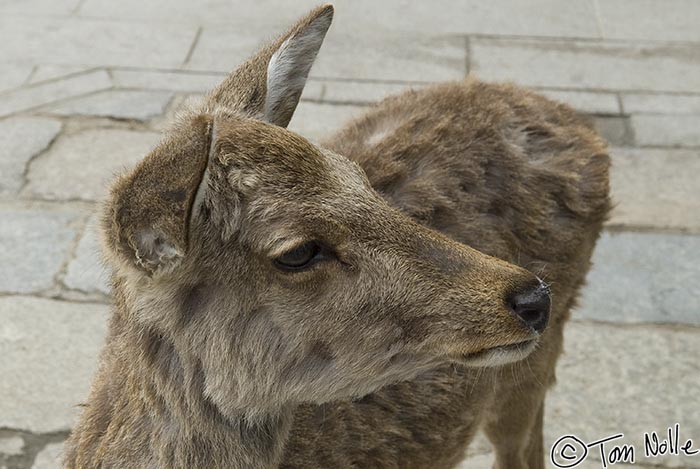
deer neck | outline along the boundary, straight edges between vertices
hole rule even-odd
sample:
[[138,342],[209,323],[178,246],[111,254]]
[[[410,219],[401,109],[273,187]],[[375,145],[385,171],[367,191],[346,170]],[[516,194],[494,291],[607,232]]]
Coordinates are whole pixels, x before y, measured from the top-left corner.
[[129,439],[124,445],[139,445],[147,442],[152,452],[147,460],[158,467],[215,468],[219,467],[264,469],[278,467],[292,423],[294,406],[286,406],[274,413],[249,415],[245,411],[227,416],[206,396],[202,370],[198,360],[179,350],[158,333],[127,325],[125,320],[121,334],[111,334],[110,346],[118,353],[108,354],[117,358],[111,372],[120,377],[119,404],[114,406],[110,426],[121,426],[106,433],[121,437],[126,434]]

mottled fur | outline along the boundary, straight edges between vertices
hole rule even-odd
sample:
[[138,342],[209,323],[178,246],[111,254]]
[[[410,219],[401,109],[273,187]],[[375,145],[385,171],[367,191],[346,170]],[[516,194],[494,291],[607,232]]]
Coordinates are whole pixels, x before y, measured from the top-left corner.
[[[211,94],[205,106],[187,113],[149,156],[115,183],[103,220],[105,255],[113,270],[114,308],[109,334],[87,406],[67,445],[66,467],[259,468],[448,468],[456,464],[477,428],[483,428],[494,445],[499,469],[543,468],[542,420],[545,391],[554,381],[555,362],[562,349],[562,329],[590,264],[590,256],[608,210],[608,158],[603,141],[569,108],[515,86],[486,84],[475,80],[441,85],[389,98],[318,147],[284,129],[298,101],[309,68],[332,17],[331,6],[316,8],[287,34],[248,61]],[[539,285],[533,271],[551,283],[552,303],[550,326],[538,335],[512,312],[508,300]],[[306,270],[284,273],[272,260],[309,239],[319,241],[327,248],[324,258]],[[525,341],[538,346],[509,351],[502,347]],[[282,44],[287,56],[269,63]]]

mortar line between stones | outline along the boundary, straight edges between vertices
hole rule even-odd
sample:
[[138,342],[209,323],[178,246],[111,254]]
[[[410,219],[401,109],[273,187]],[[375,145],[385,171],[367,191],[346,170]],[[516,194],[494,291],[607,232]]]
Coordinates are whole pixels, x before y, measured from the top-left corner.
[[16,193],[17,198],[19,198],[19,195],[24,191],[27,186],[29,182],[29,176],[30,168],[34,161],[53,147],[55,143],[62,134],[64,130],[64,123],[60,121],[60,129],[53,137],[43,149],[37,152],[29,158],[25,164],[24,168],[21,176],[22,182]]
[[[554,85],[543,86],[539,85],[525,85],[526,87],[537,90],[584,92],[611,94],[621,93],[626,94],[641,94],[658,96],[662,95],[685,96],[695,97],[700,96],[700,91],[682,90],[653,90],[637,88],[623,89],[613,88],[576,87],[565,85],[560,86]],[[423,85],[436,83],[435,81],[419,80],[406,80],[371,78],[347,77],[336,77],[311,75],[308,81],[321,81],[343,83],[343,82],[369,84],[388,84],[407,85],[414,84]],[[228,72],[208,70],[193,70],[162,68],[155,68],[112,66],[111,70],[118,70],[149,73],[166,73],[192,75],[201,75],[215,77],[222,77],[228,75]],[[159,87],[117,86],[116,89],[125,89],[175,91],[183,91]],[[188,92],[197,92],[200,90],[189,90]],[[472,38],[470,36],[470,49]]]
[[92,292],[85,292],[81,290],[73,289],[69,289],[68,292],[76,292],[85,296],[81,297],[70,297],[62,296],[54,290],[47,290],[28,292],[0,292],[0,298],[29,298],[56,301],[64,303],[71,303],[89,305],[108,305],[112,304],[112,295],[99,294]]
[[78,2],[71,12],[71,16],[77,16],[80,10],[84,4],[86,0],[79,0]]
[[465,77],[469,76],[471,69],[471,60],[472,56],[471,43],[471,39],[469,36],[465,36]]
[[194,38],[190,47],[182,64],[183,67],[188,64],[191,58],[200,39],[201,35],[203,31],[203,27],[200,25],[197,30]]
[[592,0],[595,18],[596,18],[597,31],[600,38],[603,39],[603,30],[602,19],[599,5],[598,0]]
[[[85,93],[75,95],[62,98],[35,106],[30,107],[16,112],[25,112],[36,111],[41,112],[43,108],[61,104],[72,100],[84,98],[88,97],[107,91],[114,89],[114,86],[110,86]],[[50,114],[50,110],[46,109],[46,114]],[[71,116],[63,116],[69,118]]]
[[20,89],[29,89],[41,86],[47,84],[61,81],[83,75],[85,75],[104,69],[104,67],[94,67],[88,69],[70,73],[63,75],[43,80],[33,83],[29,83],[21,86],[17,88],[14,88],[0,92],[0,97],[4,95],[8,95],[16,92]]
[[580,319],[576,318],[576,309],[574,309],[569,324],[574,324],[594,326],[606,326],[617,329],[661,329],[670,332],[677,332],[693,334],[700,334],[700,326],[696,324],[692,324],[683,322],[669,322],[665,323],[649,322],[632,322],[608,321],[593,319]]
[[64,282],[65,277],[67,274],[67,269],[70,264],[77,256],[78,247],[83,238],[85,237],[89,219],[94,211],[94,210],[77,218],[80,220],[75,222],[77,234],[72,241],[71,245],[67,248],[67,253],[61,265],[53,277],[53,286],[58,287],[59,291],[64,290],[71,290]]
[[38,70],[39,66],[38,65],[34,65],[31,71],[28,76],[19,88],[24,87],[30,84],[32,79],[36,74]]
[[659,227],[647,225],[621,224],[608,224],[603,227],[605,232],[614,234],[627,233],[650,234],[664,234],[671,235],[694,236],[699,236],[700,232],[696,229],[685,227]]
[[618,102],[619,109],[622,116],[626,116],[625,110],[624,107],[624,103],[622,97],[622,93],[619,92],[615,94]]

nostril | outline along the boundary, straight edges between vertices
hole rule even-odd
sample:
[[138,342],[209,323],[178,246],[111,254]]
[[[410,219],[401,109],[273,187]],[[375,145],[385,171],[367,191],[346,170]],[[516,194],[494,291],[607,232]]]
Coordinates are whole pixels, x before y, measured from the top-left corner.
[[549,289],[544,283],[540,283],[537,287],[519,293],[514,296],[510,302],[511,309],[527,326],[540,333],[545,329],[548,322],[551,304]]

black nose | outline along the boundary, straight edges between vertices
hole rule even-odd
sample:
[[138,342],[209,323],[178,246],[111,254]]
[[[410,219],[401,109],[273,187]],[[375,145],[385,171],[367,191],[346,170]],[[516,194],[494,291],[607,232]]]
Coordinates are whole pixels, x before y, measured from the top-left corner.
[[540,333],[546,328],[549,318],[551,303],[549,287],[541,281],[536,287],[520,292],[513,296],[510,302],[510,306],[513,311],[524,323],[535,331]]

